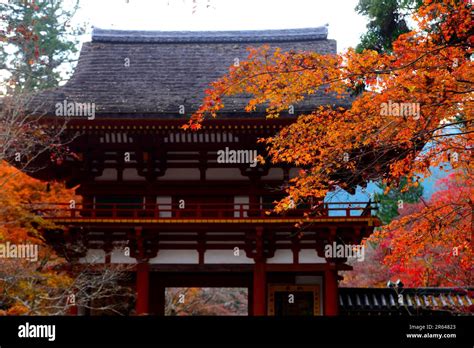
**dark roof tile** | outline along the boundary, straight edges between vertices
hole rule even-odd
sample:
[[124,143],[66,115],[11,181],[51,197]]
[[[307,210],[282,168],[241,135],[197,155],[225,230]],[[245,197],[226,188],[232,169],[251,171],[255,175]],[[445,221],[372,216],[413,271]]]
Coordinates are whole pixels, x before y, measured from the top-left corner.
[[[468,313],[472,304],[470,292],[451,288],[403,288],[399,289],[385,288],[339,288],[339,294],[341,305],[341,312],[348,314],[368,314],[372,312],[383,313],[387,313],[398,312],[399,314],[432,313],[443,311],[462,313]],[[398,302],[398,295],[403,295],[403,304]],[[351,302],[351,298],[356,298],[355,303]]]

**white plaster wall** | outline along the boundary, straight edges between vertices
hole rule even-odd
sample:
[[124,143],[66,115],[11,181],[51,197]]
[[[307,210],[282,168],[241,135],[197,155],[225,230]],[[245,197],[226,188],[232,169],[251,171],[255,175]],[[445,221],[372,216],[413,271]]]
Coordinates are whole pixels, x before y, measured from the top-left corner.
[[252,264],[254,263],[253,259],[247,257],[244,250],[240,249],[239,256],[235,256],[233,248],[226,250],[208,250],[205,252],[204,261],[207,264]]
[[282,168],[270,168],[268,173],[267,175],[262,177],[262,180],[283,180],[284,176],[284,172]]
[[[241,217],[248,217],[249,201],[249,196],[234,196],[234,209],[237,211],[234,211],[234,217],[238,218]],[[242,212],[241,210],[242,207]]]
[[199,180],[200,178],[200,172],[198,168],[168,168],[166,171],[164,176],[158,178],[159,181],[176,180]]
[[157,196],[156,199],[156,203],[158,204],[158,208],[159,210],[163,209],[165,211],[160,211],[159,213],[159,217],[172,217],[172,210],[171,212],[172,204],[172,197],[170,196]]
[[293,262],[293,254],[292,250],[276,250],[275,253],[274,257],[267,259],[267,263],[270,264],[292,264]]
[[149,260],[149,264],[199,264],[199,255],[197,251],[185,250],[159,250],[157,256]]
[[92,264],[99,263],[105,263],[105,251],[101,249],[88,249],[85,257],[79,259],[80,264],[81,263],[94,263]]
[[206,170],[206,180],[248,180],[248,177],[243,176],[241,173],[240,169],[236,168],[210,168]]
[[125,249],[119,249],[115,248],[111,253],[111,263],[118,263],[131,264],[136,263],[136,259],[125,255],[124,250]]
[[103,171],[102,175],[95,178],[96,181],[102,181],[117,180],[118,176],[117,174],[117,170],[113,168],[105,168]]
[[125,168],[123,171],[122,175],[124,181],[129,180],[140,181],[145,179],[144,177],[139,175],[137,169],[135,168]]
[[299,251],[299,263],[326,263],[325,259],[318,256],[316,250],[310,249],[304,249]]

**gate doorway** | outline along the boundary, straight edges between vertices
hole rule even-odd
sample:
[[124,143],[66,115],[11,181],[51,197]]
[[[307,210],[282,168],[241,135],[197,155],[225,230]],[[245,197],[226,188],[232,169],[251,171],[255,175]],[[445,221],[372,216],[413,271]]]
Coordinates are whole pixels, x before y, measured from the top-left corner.
[[211,287],[197,288],[182,288],[165,288],[165,316],[199,316],[203,315],[210,316],[248,316],[248,288]]

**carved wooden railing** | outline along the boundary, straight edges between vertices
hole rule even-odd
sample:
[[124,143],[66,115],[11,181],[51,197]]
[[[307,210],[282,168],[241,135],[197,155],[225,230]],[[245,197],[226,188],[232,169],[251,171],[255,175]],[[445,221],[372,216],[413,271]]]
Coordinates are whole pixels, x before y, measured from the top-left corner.
[[270,218],[286,218],[307,217],[313,219],[328,217],[373,217],[377,206],[371,202],[327,202],[310,207],[297,207],[279,215],[271,209],[264,209],[261,204],[231,203],[217,204],[213,203],[186,204],[181,207],[176,204],[166,204],[160,203],[152,204],[118,203],[75,204],[63,203],[42,203],[31,205],[30,209],[37,214],[47,219],[63,219],[106,218],[123,218],[184,219],[204,219],[208,218],[227,219]]

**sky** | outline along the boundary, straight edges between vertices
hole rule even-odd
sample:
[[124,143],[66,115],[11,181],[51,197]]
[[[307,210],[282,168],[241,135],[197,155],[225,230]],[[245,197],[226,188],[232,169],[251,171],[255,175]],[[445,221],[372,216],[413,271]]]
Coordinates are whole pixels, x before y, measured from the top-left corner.
[[[323,26],[328,24],[329,38],[337,40],[339,52],[357,45],[360,37],[366,30],[367,19],[354,11],[358,0],[194,0],[80,0],[81,8],[76,16],[76,21],[87,22],[89,29],[93,26],[105,29],[170,30],[244,30],[305,28]],[[84,40],[89,41],[91,36],[87,35]]]

